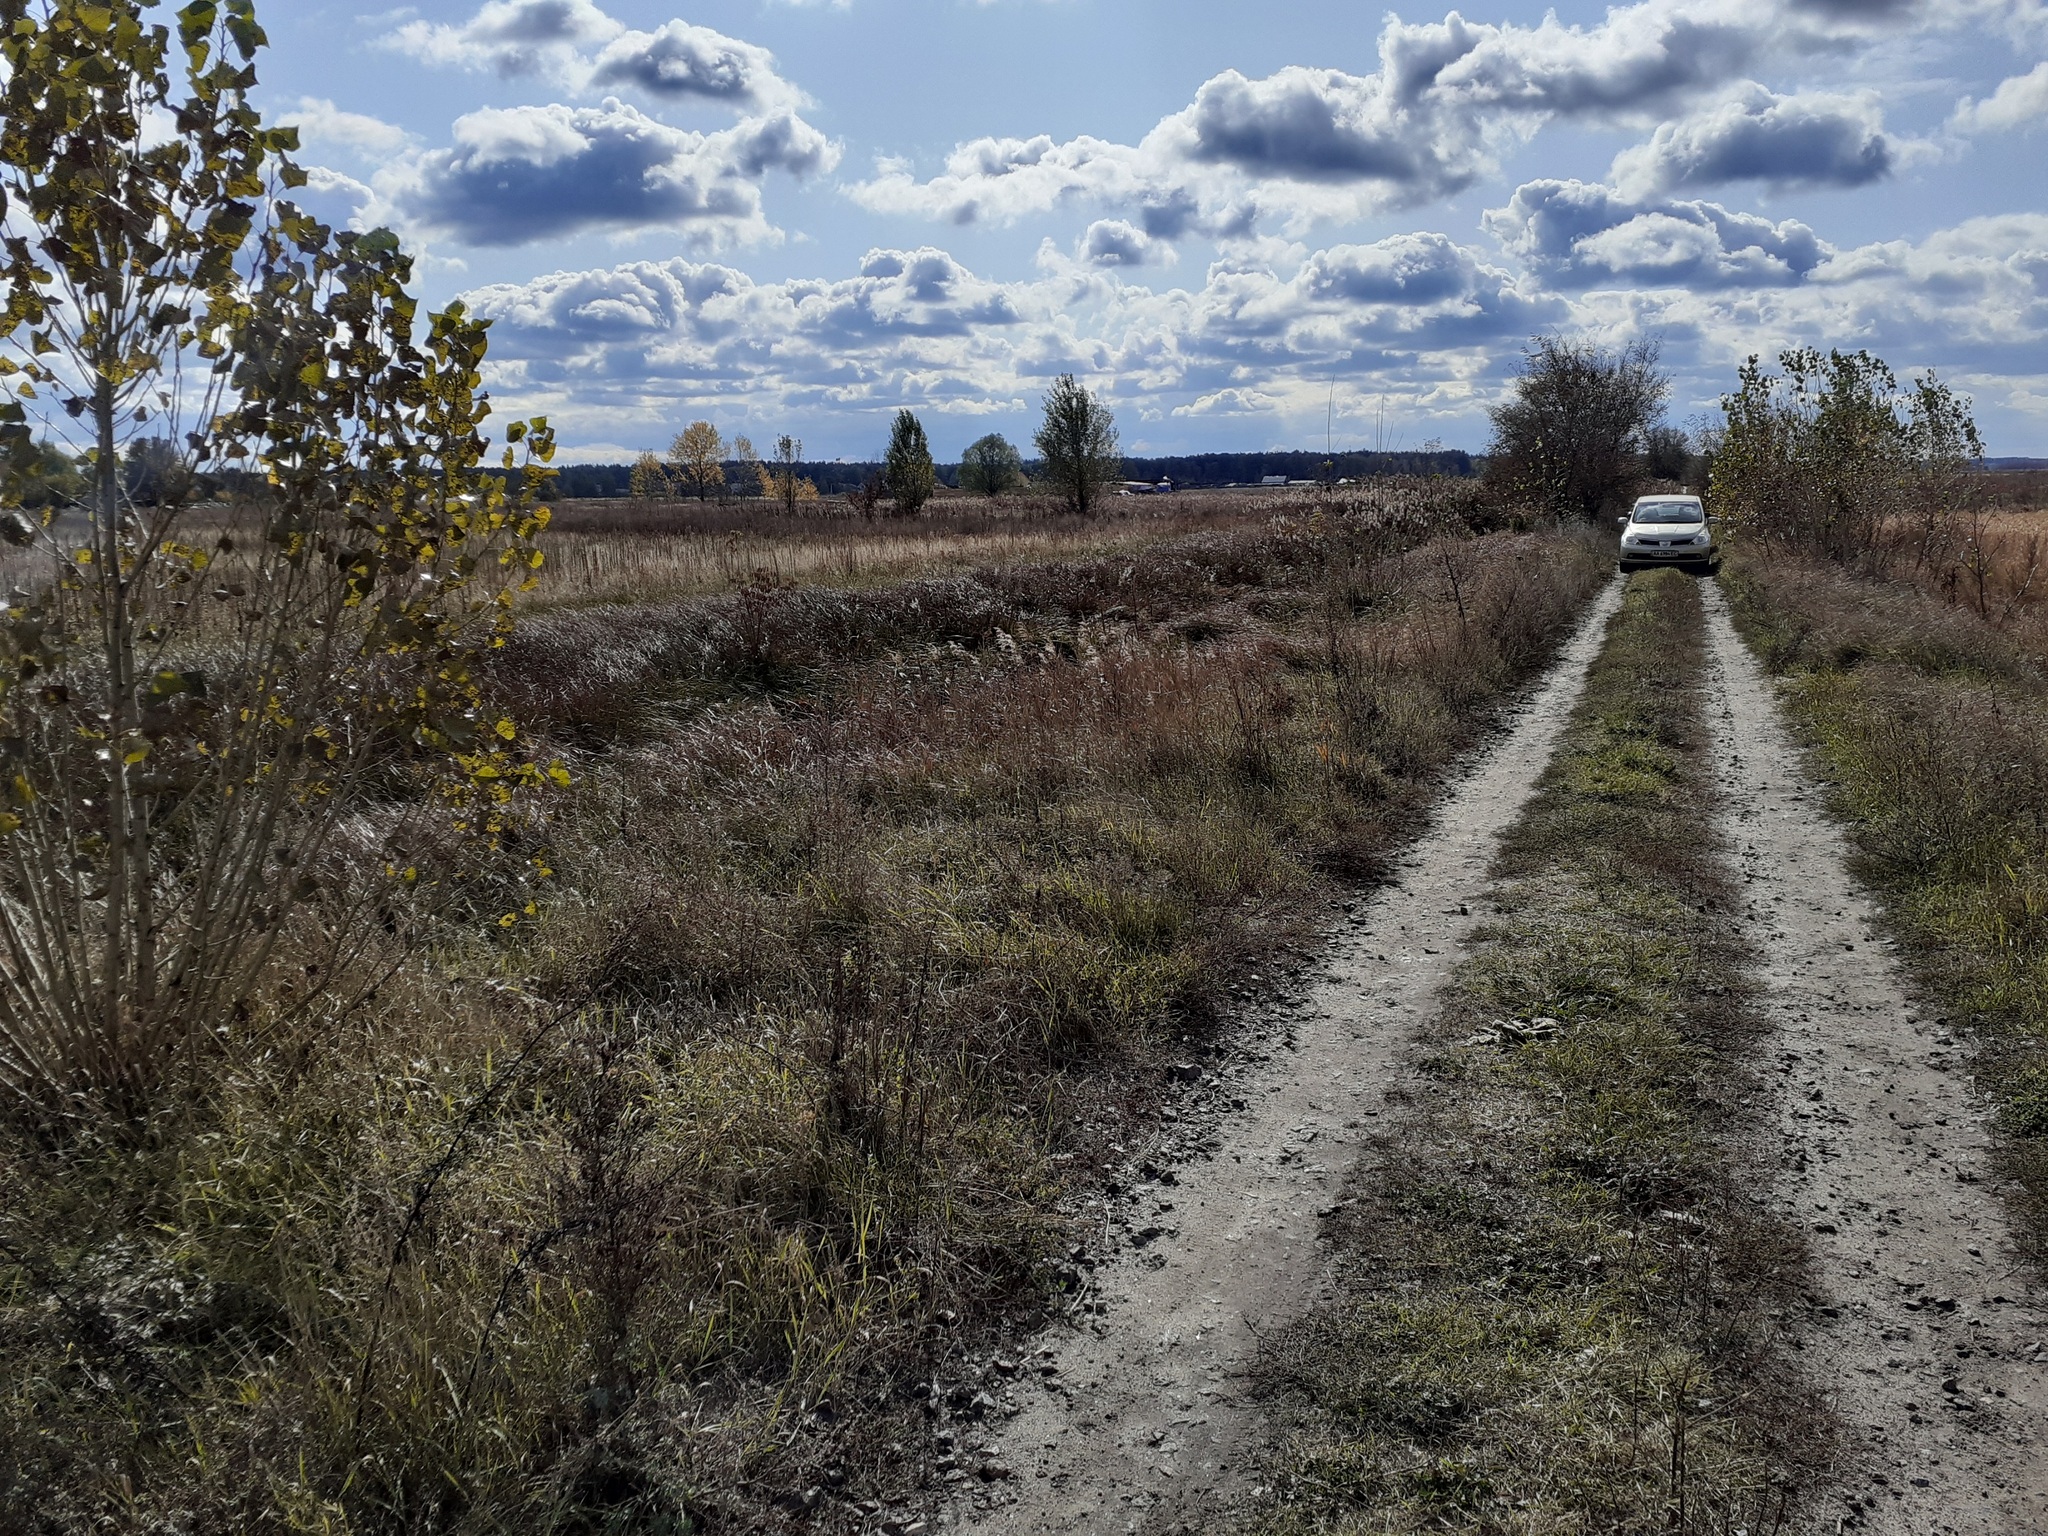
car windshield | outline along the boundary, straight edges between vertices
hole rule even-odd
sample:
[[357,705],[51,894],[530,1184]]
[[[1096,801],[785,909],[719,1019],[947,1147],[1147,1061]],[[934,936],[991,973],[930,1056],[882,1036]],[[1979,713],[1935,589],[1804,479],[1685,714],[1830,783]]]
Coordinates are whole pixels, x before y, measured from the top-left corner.
[[1702,522],[1704,517],[1701,505],[1693,502],[1674,501],[1640,505],[1634,509],[1633,520],[1638,523],[1665,524],[1682,524]]

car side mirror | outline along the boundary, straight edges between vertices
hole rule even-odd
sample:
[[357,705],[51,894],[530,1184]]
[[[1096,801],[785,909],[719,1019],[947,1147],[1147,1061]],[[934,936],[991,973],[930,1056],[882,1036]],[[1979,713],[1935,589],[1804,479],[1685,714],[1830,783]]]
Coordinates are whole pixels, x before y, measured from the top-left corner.
[[1620,516],[1616,520],[1618,526],[1626,526],[1629,521],[1628,516]]

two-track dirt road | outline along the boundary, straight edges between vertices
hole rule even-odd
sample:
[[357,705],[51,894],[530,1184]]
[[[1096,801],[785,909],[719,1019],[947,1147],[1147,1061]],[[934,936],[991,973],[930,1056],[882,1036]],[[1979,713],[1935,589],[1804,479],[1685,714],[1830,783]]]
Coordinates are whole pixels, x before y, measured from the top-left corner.
[[[1829,1496],[1824,1525],[1918,1533],[2048,1533],[2048,1465],[2041,1300],[2006,1256],[1996,1193],[1984,1179],[1986,1133],[1946,1031],[1908,1006],[1899,974],[1873,935],[1874,914],[1847,874],[1842,835],[1826,818],[1764,681],[1709,586],[1708,714],[1725,783],[1727,831],[1750,891],[1749,935],[1777,1033],[1779,1101],[1764,1117],[1782,1136],[1782,1175],[1771,1196],[1797,1209],[1816,1246],[1815,1294],[1809,1316],[1787,1319],[1785,1347],[1802,1351],[1813,1380],[1832,1390],[1849,1435],[1841,1487]],[[1403,859],[1399,878],[1362,903],[1293,1021],[1288,1042],[1231,1084],[1243,1108],[1225,1113],[1208,1136],[1209,1158],[1179,1167],[1176,1184],[1148,1188],[1144,1244],[1127,1244],[1099,1273],[1099,1316],[1045,1335],[988,1454],[1011,1475],[940,1512],[944,1528],[1000,1534],[1227,1530],[1248,1498],[1266,1426],[1246,1384],[1260,1331],[1316,1302],[1329,1280],[1318,1229],[1365,1137],[1404,1078],[1404,1059],[1474,923],[1499,835],[1516,821],[1573,707],[1621,593],[1607,588],[1545,682],[1445,798],[1433,827]]]

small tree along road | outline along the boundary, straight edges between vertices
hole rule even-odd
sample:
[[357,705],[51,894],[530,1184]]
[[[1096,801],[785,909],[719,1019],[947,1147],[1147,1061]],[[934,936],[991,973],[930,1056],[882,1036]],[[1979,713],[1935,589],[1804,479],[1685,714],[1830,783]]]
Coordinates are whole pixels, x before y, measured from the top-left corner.
[[[516,727],[483,714],[470,662],[509,625],[509,592],[529,583],[546,514],[533,503],[553,442],[543,421],[508,425],[503,479],[482,472],[488,404],[477,393],[486,329],[457,303],[422,322],[395,236],[330,230],[285,199],[307,177],[287,159],[296,131],[264,128],[249,98],[262,36],[247,2],[184,5],[171,27],[144,24],[142,4],[1,1],[0,185],[10,216],[0,328],[0,503],[25,590],[0,615],[0,728],[10,759],[0,801],[0,1106],[119,1123],[148,1115],[168,1073],[200,1074],[316,1006],[344,1009],[355,959],[434,882],[425,848],[473,846],[503,830],[516,788],[540,775],[515,757]],[[82,534],[51,505],[26,513],[47,459],[37,434],[83,431]],[[126,465],[148,460],[146,495]]]
[[1034,438],[1045,482],[1062,496],[1072,511],[1084,515],[1091,510],[1106,488],[1122,480],[1122,462],[1116,429],[1110,411],[1071,375],[1061,375],[1045,397],[1043,421]]

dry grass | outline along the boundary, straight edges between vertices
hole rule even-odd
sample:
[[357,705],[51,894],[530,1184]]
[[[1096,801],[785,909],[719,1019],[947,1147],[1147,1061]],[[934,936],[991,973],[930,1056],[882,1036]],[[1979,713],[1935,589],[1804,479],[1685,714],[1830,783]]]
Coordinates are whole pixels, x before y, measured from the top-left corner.
[[1203,530],[1249,526],[1281,513],[1305,510],[1301,492],[1244,494],[1210,493],[1112,500],[1105,515],[1080,520],[1041,498],[938,498],[916,519],[863,521],[840,501],[821,502],[815,515],[790,518],[759,502],[711,503],[564,503],[556,509],[553,538],[537,599],[543,604],[665,600],[729,592],[756,583],[857,585],[1094,554]]
[[549,833],[550,895],[513,928],[447,929],[362,1011],[292,1038],[253,1039],[209,1098],[168,1116],[145,1151],[0,1141],[10,1202],[0,1218],[0,1526],[22,1530],[616,1531],[868,1526],[851,1499],[910,1500],[929,1474],[912,1424],[961,1335],[1032,1314],[1053,1283],[1061,1195],[1152,1116],[1166,1052],[1217,1023],[1221,990],[1335,883],[1380,868],[1495,702],[1548,657],[1603,573],[1595,551],[1550,533],[1480,535],[1412,489],[1403,499],[1130,544],[1111,557],[1030,563],[839,589],[756,580],[716,598],[544,609],[503,656],[498,688],[577,771]]
[[[1691,580],[1670,570],[1636,577],[1560,749],[1499,860],[1498,921],[1482,932],[1433,1035],[1436,1052],[1403,1118],[1352,1180],[1350,1209],[1333,1228],[1347,1272],[1340,1300],[1273,1335],[1263,1360],[1277,1419],[1296,1414],[1299,1430],[1277,1456],[1261,1526],[1269,1532],[1712,1533],[1805,1529],[1801,1480],[1824,1450],[1823,1422],[1776,1345],[1773,1317],[1792,1298],[1804,1254],[1799,1237],[1748,1193],[1767,1181],[1745,1175],[1745,1057],[1758,1029],[1743,982],[1725,859],[1699,812],[1714,797],[1696,691],[1670,687],[1668,657],[1699,651],[1702,617]],[[1504,1016],[1542,1030],[1517,1044],[1494,1027]]]

